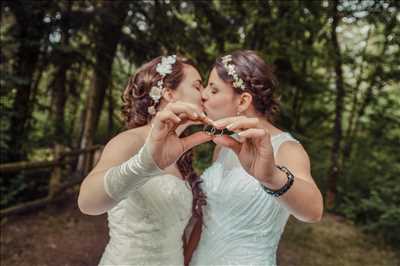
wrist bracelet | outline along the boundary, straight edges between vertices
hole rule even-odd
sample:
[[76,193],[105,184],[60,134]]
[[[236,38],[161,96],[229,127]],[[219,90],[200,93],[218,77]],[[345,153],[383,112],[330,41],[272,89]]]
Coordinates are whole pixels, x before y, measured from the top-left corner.
[[269,194],[275,197],[278,197],[282,195],[288,191],[293,184],[294,180],[294,176],[290,171],[289,169],[284,166],[280,166],[276,165],[276,166],[278,169],[286,174],[288,180],[284,186],[277,190],[272,190],[262,185],[262,188]]

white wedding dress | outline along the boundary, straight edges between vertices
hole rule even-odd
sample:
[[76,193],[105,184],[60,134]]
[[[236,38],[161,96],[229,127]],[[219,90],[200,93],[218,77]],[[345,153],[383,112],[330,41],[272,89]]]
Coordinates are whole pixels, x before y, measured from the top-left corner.
[[[235,153],[227,148],[222,148],[217,159],[210,168],[206,170],[202,176],[203,182],[202,187],[207,197],[207,204],[204,208],[204,224],[201,239],[191,261],[190,266],[233,265],[253,265],[276,266],[276,253],[279,241],[289,215],[288,210],[278,202],[276,198],[266,193],[262,188],[260,183],[243,169]],[[285,132],[271,138],[273,148],[275,156],[280,145],[287,141],[297,141],[289,134]]]
[[121,201],[113,208],[108,213],[108,220],[110,240],[105,249],[99,265],[137,266],[142,265],[147,265],[151,266],[160,265],[164,266],[171,265],[183,265],[183,245],[182,236],[185,228],[191,216],[192,194],[188,184],[184,181],[177,177],[168,174],[159,176],[153,177],[137,190],[130,192],[127,198]]

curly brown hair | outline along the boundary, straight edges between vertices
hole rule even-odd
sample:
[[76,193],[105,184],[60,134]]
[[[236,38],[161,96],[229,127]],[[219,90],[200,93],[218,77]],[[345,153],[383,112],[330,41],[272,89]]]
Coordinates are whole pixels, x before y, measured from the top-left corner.
[[[128,83],[123,93],[122,98],[123,103],[122,112],[126,128],[129,129],[139,127],[148,124],[153,117],[148,111],[148,106],[154,106],[158,108],[159,104],[154,101],[149,95],[151,88],[157,84],[163,77],[156,71],[157,64],[161,62],[161,56],[146,63],[139,68],[134,75],[129,78]],[[192,215],[186,227],[182,237],[184,250],[185,265],[188,265],[195,248],[197,247],[199,234],[201,234],[201,227],[203,223],[203,211],[202,207],[205,203],[205,198],[200,186],[201,180],[194,170],[192,165],[193,151],[189,150],[182,155],[177,162],[178,169],[184,178],[189,184],[191,188],[193,197],[192,206]],[[183,57],[177,56],[176,61],[172,66],[172,72],[164,77],[163,81],[164,87],[174,90],[177,88],[184,78],[184,73],[183,69],[185,64],[195,67],[191,61]],[[190,131],[186,130],[180,136],[188,136]]]
[[[279,101],[276,93],[278,82],[274,72],[273,66],[266,63],[255,51],[249,50],[239,50],[230,54],[232,57],[232,62],[238,75],[244,82],[246,87],[245,91],[249,92],[253,97],[253,105],[256,111],[266,116],[270,122],[274,122],[279,114]],[[233,83],[233,79],[228,73],[222,61],[222,56],[216,59],[214,66],[216,69],[219,77],[226,82]],[[232,86],[235,92],[239,94],[244,92],[239,88]]]
[[172,72],[163,78],[156,70],[157,64],[161,62],[161,56],[146,63],[139,68],[134,75],[129,78],[128,83],[123,93],[122,98],[123,103],[122,112],[126,128],[133,128],[142,126],[150,122],[154,115],[149,114],[147,110],[149,106],[153,106],[158,107],[159,103],[155,104],[155,101],[151,98],[149,94],[152,87],[157,85],[157,82],[163,79],[164,87],[174,90],[177,88],[183,79],[184,75],[183,70],[185,64],[193,65],[188,59],[181,57],[177,57],[176,61],[173,65]]

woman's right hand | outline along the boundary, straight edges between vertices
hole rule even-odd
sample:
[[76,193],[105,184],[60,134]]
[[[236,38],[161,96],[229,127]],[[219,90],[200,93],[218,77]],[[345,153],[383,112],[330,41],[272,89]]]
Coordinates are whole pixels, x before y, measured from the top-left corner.
[[152,122],[152,127],[149,136],[146,141],[146,144],[149,145],[149,151],[159,168],[164,169],[175,162],[185,152],[195,146],[204,143],[213,139],[213,137],[204,132],[198,132],[184,138],[179,138],[175,130],[180,125],[184,124],[189,120],[194,122],[198,122],[210,124],[210,120],[198,106],[189,103],[181,102],[174,102],[168,104],[166,107],[157,113]]

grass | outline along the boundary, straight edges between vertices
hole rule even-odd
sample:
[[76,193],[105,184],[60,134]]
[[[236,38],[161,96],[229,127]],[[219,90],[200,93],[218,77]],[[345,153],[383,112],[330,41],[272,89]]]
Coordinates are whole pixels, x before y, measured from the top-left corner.
[[319,223],[313,224],[302,223],[293,218],[290,219],[281,240],[279,258],[279,265],[284,266],[369,266],[396,266],[400,265],[400,252],[385,244],[379,237],[366,235],[350,222],[328,214]]

